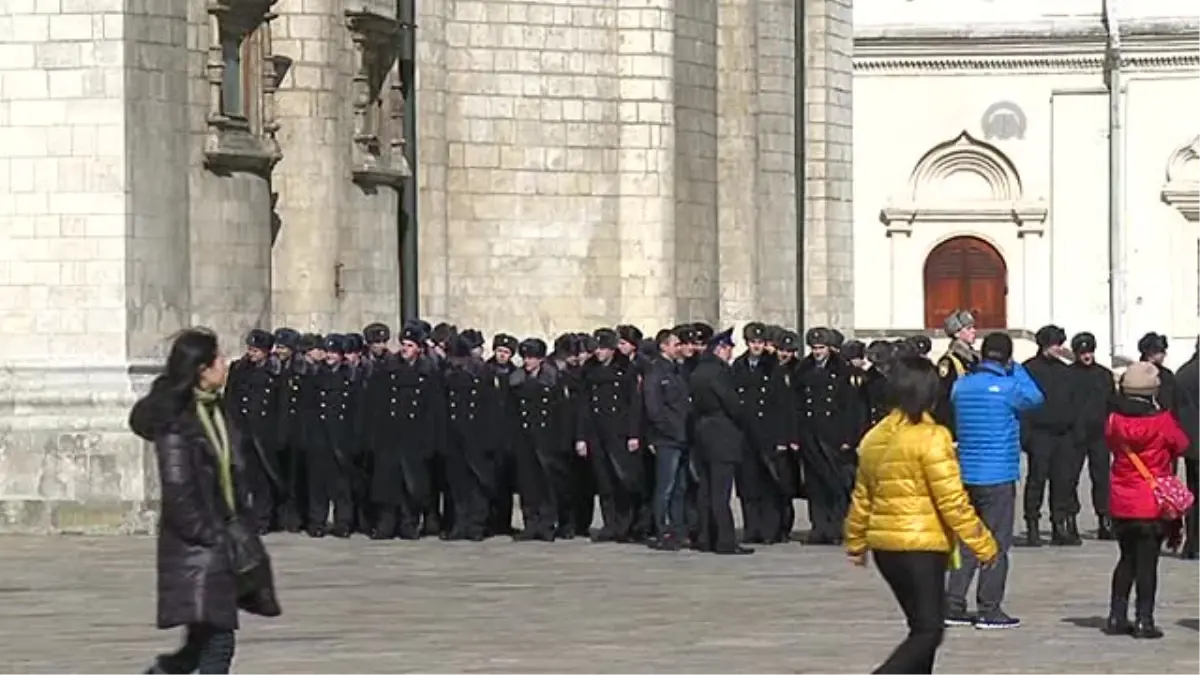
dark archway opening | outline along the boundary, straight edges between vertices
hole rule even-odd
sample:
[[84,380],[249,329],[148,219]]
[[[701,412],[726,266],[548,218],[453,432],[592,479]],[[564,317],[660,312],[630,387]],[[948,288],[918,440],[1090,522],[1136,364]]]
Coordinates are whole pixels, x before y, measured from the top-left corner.
[[974,315],[980,329],[1007,329],[1007,268],[1003,257],[992,245],[977,237],[961,236],[944,241],[931,251],[924,264],[925,328],[940,330],[946,317],[956,310],[966,309]]

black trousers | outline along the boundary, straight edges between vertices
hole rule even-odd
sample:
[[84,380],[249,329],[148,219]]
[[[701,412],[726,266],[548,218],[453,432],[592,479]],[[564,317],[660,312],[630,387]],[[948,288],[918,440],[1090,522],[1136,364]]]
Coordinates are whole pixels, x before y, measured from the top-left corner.
[[703,480],[699,487],[700,519],[701,544],[713,551],[732,551],[738,545],[731,505],[732,494],[737,466],[736,462],[717,461],[704,463]]
[[925,551],[874,551],[873,557],[882,575],[891,589],[906,617],[909,630],[908,636],[874,672],[879,673],[932,673],[936,653],[942,641],[944,629],[945,586],[944,582],[949,556],[945,553]]
[[1023,496],[1025,518],[1030,519],[1039,518],[1048,483],[1050,515],[1054,519],[1073,517],[1079,513],[1078,485],[1085,455],[1084,450],[1073,443],[1069,435],[1033,430],[1026,437],[1025,450],[1028,455],[1028,473]]
[[537,452],[536,439],[520,439],[515,449],[516,471],[525,533],[547,537],[552,537],[555,531],[558,516],[557,497],[552,480],[552,467],[543,466],[542,460]]
[[297,531],[302,528],[308,511],[307,496],[308,491],[306,454],[302,444],[295,440],[286,444],[279,456],[283,481],[286,485],[287,494],[285,499],[276,504],[279,525],[290,531]]
[[1127,616],[1130,595],[1135,586],[1137,591],[1136,604],[1136,617],[1140,620],[1152,621],[1154,616],[1158,563],[1162,544],[1166,534],[1165,522],[1157,520],[1114,520],[1114,527],[1121,555],[1112,576],[1111,612],[1120,617]]
[[516,464],[513,454],[508,448],[496,454],[494,481],[495,487],[490,506],[489,533],[495,535],[507,535],[513,532],[512,521],[514,506],[514,495],[517,491],[516,470]]
[[254,525],[261,531],[271,530],[275,520],[276,503],[281,500],[277,498],[276,487],[272,482],[268,474],[250,441],[242,450],[243,456],[248,458],[247,467],[250,494],[252,501],[252,516],[254,520]]
[[[618,435],[608,434],[588,441],[589,455],[599,497],[604,533],[619,538],[625,538],[631,535],[641,491],[640,468],[641,457],[635,457],[636,462],[625,462],[621,455],[630,455],[626,439]],[[634,476],[622,479],[618,472],[616,462],[626,471],[634,472]]]
[[380,535],[387,537],[398,536],[404,539],[415,539],[419,537],[422,512],[425,505],[419,497],[411,492],[406,481],[402,478],[395,481],[385,499],[376,501],[375,505],[376,529]]
[[560,527],[570,527],[575,535],[586,536],[590,533],[591,524],[594,518],[596,491],[594,475],[590,460],[586,457],[580,457],[574,453],[565,462],[568,473],[567,478],[569,490],[569,497],[565,505],[560,504]]
[[[1184,548],[1184,553],[1194,553],[1200,550],[1200,498],[1198,498],[1185,515],[1186,537]],[[1191,459],[1185,459],[1185,475],[1188,488],[1195,498],[1200,490],[1200,461]]]
[[349,467],[340,467],[329,449],[311,449],[311,453],[323,453],[321,459],[309,456],[308,466],[321,468],[307,472],[307,511],[305,521],[309,529],[314,531],[325,527],[329,521],[329,514],[331,502],[333,522],[336,527],[348,530],[352,527],[354,520],[354,509],[349,471]]
[[782,516],[781,512],[782,502],[779,488],[767,467],[763,458],[756,454],[748,457],[738,466],[736,482],[743,518],[743,540],[752,543],[773,542],[778,538]]
[[452,493],[447,479],[445,461],[442,456],[433,456],[427,460],[427,468],[431,481],[432,490],[428,502],[424,505],[423,514],[422,534],[436,536],[444,530],[448,530],[453,526],[454,518],[454,509]]
[[832,455],[827,455],[817,448],[804,448],[801,453],[804,469],[805,481],[813,538],[831,541],[840,541],[843,536],[844,523],[849,507],[855,476],[857,455],[852,451],[834,450]]
[[1091,486],[1091,499],[1094,512],[1100,516],[1107,516],[1109,512],[1111,453],[1103,437],[1081,442],[1075,453],[1079,457],[1086,458]]
[[472,468],[465,455],[468,449],[464,444],[451,440],[452,446],[447,454],[445,464],[449,492],[454,508],[454,520],[446,535],[453,539],[482,537],[485,533],[489,511],[489,502],[485,488],[476,472]]
[[231,630],[221,630],[205,624],[196,624],[187,626],[184,644],[176,652],[158,656],[150,672],[181,674],[191,673],[212,674],[222,674],[230,672],[236,644],[235,633]]

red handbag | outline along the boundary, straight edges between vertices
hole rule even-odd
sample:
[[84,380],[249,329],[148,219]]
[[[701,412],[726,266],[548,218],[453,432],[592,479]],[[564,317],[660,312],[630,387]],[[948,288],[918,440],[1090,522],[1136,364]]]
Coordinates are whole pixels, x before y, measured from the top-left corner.
[[1123,450],[1138,472],[1146,481],[1153,493],[1162,519],[1172,521],[1181,519],[1194,502],[1195,498],[1185,484],[1174,475],[1170,475],[1158,478],[1152,475],[1139,456],[1128,448],[1124,446]]

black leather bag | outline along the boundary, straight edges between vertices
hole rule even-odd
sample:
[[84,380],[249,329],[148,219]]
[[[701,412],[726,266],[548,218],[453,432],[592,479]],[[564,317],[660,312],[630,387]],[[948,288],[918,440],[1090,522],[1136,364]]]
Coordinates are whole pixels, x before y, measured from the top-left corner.
[[227,521],[230,555],[236,582],[239,607],[245,611],[262,616],[272,617],[281,615],[281,609],[275,594],[270,557],[259,534],[252,529],[248,528],[237,518]]

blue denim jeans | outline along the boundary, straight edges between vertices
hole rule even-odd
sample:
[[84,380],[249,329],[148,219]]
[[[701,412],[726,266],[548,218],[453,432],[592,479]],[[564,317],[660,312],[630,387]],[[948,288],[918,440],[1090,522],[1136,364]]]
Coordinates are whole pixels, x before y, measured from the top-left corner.
[[654,516],[659,536],[670,535],[680,539],[684,536],[686,479],[687,464],[684,455],[684,448],[680,446],[655,444],[656,459],[656,483],[654,495]]

